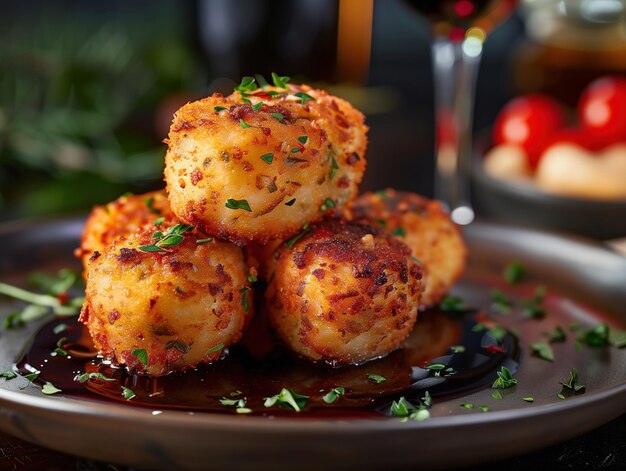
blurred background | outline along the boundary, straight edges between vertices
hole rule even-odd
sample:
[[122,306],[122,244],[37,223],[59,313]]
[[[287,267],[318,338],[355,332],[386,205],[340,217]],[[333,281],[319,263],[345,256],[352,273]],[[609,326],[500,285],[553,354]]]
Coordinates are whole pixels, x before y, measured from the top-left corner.
[[[349,100],[365,112],[371,130],[364,190],[391,186],[432,196],[434,154],[433,83],[430,56],[430,31],[426,22],[403,0],[224,0],[170,1],[25,0],[3,4],[0,26],[0,220],[86,211],[94,204],[110,201],[126,191],[139,192],[161,187],[165,138],[173,112],[183,103],[219,91],[228,93],[243,75],[278,73],[328,90]],[[573,107],[582,88],[597,76],[626,70],[623,0],[529,0],[519,3],[516,12],[491,33],[486,41],[478,79],[474,128],[477,133],[491,125],[499,109],[513,95],[533,91],[546,91]]]

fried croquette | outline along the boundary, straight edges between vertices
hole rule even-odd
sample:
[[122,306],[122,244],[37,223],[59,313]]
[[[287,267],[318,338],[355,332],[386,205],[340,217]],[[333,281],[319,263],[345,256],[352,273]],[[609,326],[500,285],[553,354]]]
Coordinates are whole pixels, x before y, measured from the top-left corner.
[[179,224],[170,228],[149,226],[120,238],[93,255],[88,262],[86,300],[79,320],[87,326],[96,347],[100,354],[128,367],[130,371],[151,376],[158,376],[191,368],[201,363],[209,363],[219,359],[227,347],[240,339],[253,307],[252,293],[242,250],[234,244],[213,240],[195,233],[189,226]]
[[398,348],[410,333],[416,321],[422,286],[420,267],[410,258],[410,248],[392,236],[369,226],[338,220],[331,220],[310,227],[284,244],[275,262],[274,271],[266,292],[266,307],[269,321],[279,336],[292,350],[308,359],[336,364],[356,364],[379,357]]
[[265,243],[272,239],[286,239],[299,231],[303,224],[316,221],[342,207],[355,197],[365,169],[366,128],[363,115],[346,101],[305,85],[299,86],[288,84],[284,88],[269,86],[246,92],[237,91],[226,97],[219,94],[185,105],[177,111],[170,129],[165,164],[165,180],[172,210],[182,221],[195,226],[207,234],[242,244],[254,241]]
[[424,264],[425,290],[422,296],[422,306],[438,304],[465,270],[467,249],[459,229],[452,221],[447,212],[438,201],[428,199],[413,193],[396,191],[391,189],[372,193],[361,194],[348,209],[348,216],[355,221],[374,225],[395,235],[409,246],[413,255]]
[[175,217],[170,209],[165,191],[161,190],[140,195],[125,195],[105,205],[94,207],[88,217],[83,230],[80,247],[75,250],[75,255],[82,260],[85,269],[88,261],[94,252],[100,252],[104,247],[120,237],[131,233],[161,217],[170,222]]

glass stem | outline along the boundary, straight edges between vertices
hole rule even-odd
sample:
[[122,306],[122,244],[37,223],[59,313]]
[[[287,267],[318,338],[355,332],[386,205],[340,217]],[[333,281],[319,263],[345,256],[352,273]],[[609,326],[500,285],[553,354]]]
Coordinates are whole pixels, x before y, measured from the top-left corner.
[[447,205],[453,220],[459,224],[470,224],[474,218],[470,195],[471,158],[472,154],[472,128],[476,82],[483,44],[469,43],[453,43],[445,39],[436,39],[433,43],[432,50],[435,96],[435,111],[436,137],[435,141],[436,155],[435,197]]

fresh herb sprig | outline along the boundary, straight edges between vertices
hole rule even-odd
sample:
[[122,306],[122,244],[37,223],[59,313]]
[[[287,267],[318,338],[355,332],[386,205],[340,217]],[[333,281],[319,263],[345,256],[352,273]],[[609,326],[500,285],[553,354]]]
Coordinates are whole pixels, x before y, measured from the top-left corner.
[[164,232],[159,230],[152,235],[152,239],[156,242],[141,246],[138,249],[144,252],[166,252],[171,248],[178,245],[183,242],[185,238],[183,234],[194,229],[191,225],[179,223],[169,228]]

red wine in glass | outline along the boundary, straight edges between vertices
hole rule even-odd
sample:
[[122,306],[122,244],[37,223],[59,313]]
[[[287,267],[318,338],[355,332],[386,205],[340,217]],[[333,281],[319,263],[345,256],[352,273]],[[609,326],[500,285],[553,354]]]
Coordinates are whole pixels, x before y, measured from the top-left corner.
[[470,185],[472,142],[472,124],[476,78],[484,42],[489,32],[510,15],[516,5],[516,0],[405,0],[405,2],[429,21],[433,36],[432,53],[435,91],[436,155],[435,196],[448,206],[453,220],[460,225],[470,224],[475,219],[470,196]]

